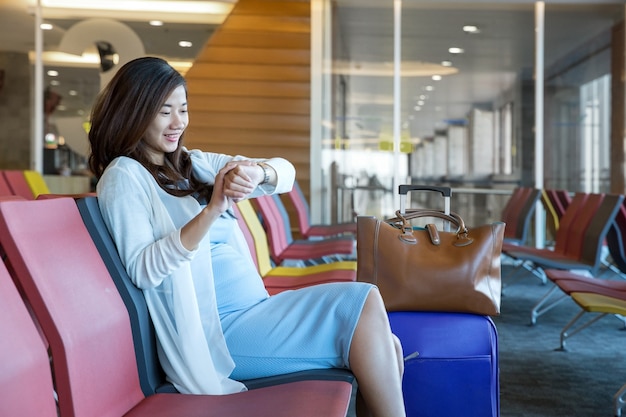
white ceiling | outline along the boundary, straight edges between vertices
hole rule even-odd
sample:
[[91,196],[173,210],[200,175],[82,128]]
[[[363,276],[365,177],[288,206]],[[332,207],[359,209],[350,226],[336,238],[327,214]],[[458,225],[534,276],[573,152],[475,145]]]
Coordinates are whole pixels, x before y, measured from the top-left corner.
[[[402,77],[402,98],[403,122],[411,118],[411,132],[413,136],[428,136],[446,120],[463,118],[474,104],[490,103],[509,86],[522,69],[532,69],[534,58],[534,1],[518,1],[442,0],[436,1],[404,0],[401,20],[403,68],[407,68],[419,61],[437,64],[449,58],[458,72],[434,83],[429,77]],[[335,46],[335,58],[358,62],[365,66],[369,63],[387,65],[394,60],[393,36],[394,18],[392,0],[334,0],[336,14],[335,33],[340,40]],[[624,2],[620,0],[549,2],[546,6],[546,64],[550,63],[588,39],[609,28],[624,17]],[[192,61],[216,27],[216,23],[197,23],[197,16],[190,24],[179,20],[156,29],[141,21],[120,19],[144,41],[145,53],[179,61]],[[349,94],[356,103],[348,115],[381,120],[383,124],[389,121],[392,109],[393,80],[391,76],[355,76],[349,78]],[[34,16],[27,11],[33,0],[0,0],[0,51],[28,52],[34,49]],[[55,88],[62,94],[67,114],[89,106],[92,98],[99,89],[99,69],[59,67],[61,85]],[[67,30],[82,18],[78,15],[70,19],[46,18],[56,29],[44,32],[44,50],[54,50]],[[412,110],[418,97],[428,83],[435,87],[418,113]],[[481,30],[479,34],[469,35],[461,31],[464,24],[477,25]],[[451,45],[465,48],[465,54],[452,56],[446,51]],[[176,43],[181,39],[190,40],[195,44],[192,48],[179,48]],[[80,91],[77,96],[68,96],[69,88]],[[146,13],[145,20],[152,18]]]

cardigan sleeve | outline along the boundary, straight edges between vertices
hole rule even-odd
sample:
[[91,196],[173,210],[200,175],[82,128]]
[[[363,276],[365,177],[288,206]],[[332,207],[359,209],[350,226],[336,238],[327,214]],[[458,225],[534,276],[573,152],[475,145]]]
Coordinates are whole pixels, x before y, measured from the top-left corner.
[[271,166],[276,172],[277,176],[277,180],[276,184],[266,184],[258,186],[256,190],[252,193],[250,197],[256,197],[261,195],[279,193],[285,193],[291,191],[295,180],[296,171],[292,163],[283,158],[277,157],[267,159],[259,158],[250,158],[239,155],[233,156],[223,154],[209,153],[198,150],[190,150],[195,173],[199,179],[210,184],[214,183],[217,172],[231,160],[250,160],[256,162],[264,162]]
[[107,169],[98,183],[97,194],[101,213],[127,271],[134,284],[141,289],[151,288],[160,285],[172,272],[191,259],[195,252],[187,250],[180,241],[180,229],[174,226],[162,205],[155,189],[152,177],[137,163],[125,157],[125,160],[117,160]]

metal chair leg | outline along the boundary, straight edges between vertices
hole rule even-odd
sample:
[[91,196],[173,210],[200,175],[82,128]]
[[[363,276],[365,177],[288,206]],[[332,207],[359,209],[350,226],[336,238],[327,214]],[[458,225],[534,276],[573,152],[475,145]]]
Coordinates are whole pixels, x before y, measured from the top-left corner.
[[621,413],[622,409],[626,404],[626,385],[622,386],[614,396],[614,404],[615,416],[617,417],[621,417]]
[[[583,309],[562,329],[560,336],[560,348],[557,350],[566,351],[565,340],[570,337],[583,330],[602,318],[608,314],[604,313],[598,315],[577,327],[573,327],[574,325],[587,311]],[[571,328],[574,329],[570,332],[567,331]]]
[[545,313],[567,298],[567,295],[561,292],[560,296],[551,303],[544,307],[544,304],[546,304],[558,287],[555,285],[545,294],[531,310],[531,325],[536,324],[537,318],[541,315]]

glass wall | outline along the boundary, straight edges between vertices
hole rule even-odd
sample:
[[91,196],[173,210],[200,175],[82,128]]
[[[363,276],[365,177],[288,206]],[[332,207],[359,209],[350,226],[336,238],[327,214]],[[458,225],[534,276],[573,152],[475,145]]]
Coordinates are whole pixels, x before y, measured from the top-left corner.
[[[465,211],[471,223],[497,219],[510,190],[519,185],[535,186],[535,12],[535,1],[480,3],[456,0],[387,2],[336,0],[330,16],[333,40],[327,52],[332,69],[325,74],[332,88],[328,90],[326,132],[322,142],[322,176],[329,202],[335,202],[328,221],[345,220],[355,213],[389,217],[397,208],[396,181],[453,186],[453,207]],[[610,188],[611,100],[611,53],[615,45],[611,32],[624,21],[624,5],[616,1],[545,5],[543,144],[539,141],[544,155],[544,188],[564,188],[570,191],[606,191]],[[394,53],[400,53],[400,93],[394,95]],[[400,132],[394,131],[394,99],[399,103]],[[441,203],[420,197],[411,204],[434,206]],[[401,5],[401,18],[394,14],[394,4]]]
[[[612,76],[611,53],[613,46],[612,33],[615,27],[623,21],[624,15],[623,5],[546,5],[546,56],[554,58],[546,63],[545,82],[545,107],[546,111],[545,136],[545,186],[573,191],[594,192],[608,192],[610,187],[611,93],[610,89]],[[564,30],[578,34],[578,42],[573,49],[563,39]]]

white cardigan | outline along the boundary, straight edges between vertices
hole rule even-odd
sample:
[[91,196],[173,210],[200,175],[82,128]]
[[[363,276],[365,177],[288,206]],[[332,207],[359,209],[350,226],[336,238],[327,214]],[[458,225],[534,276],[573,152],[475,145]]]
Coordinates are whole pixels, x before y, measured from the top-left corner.
[[[105,222],[117,246],[120,256],[133,283],[143,291],[157,335],[159,357],[168,379],[181,393],[200,394],[224,394],[245,391],[244,385],[229,378],[234,366],[223,336],[216,304],[208,238],[204,239],[197,250],[187,251],[180,242],[180,228],[201,210],[200,204],[192,197],[174,197],[162,190],[148,171],[136,161],[127,157],[117,157],[107,168],[97,184],[98,201]],[[195,174],[200,180],[213,184],[217,171],[234,157],[190,150]],[[292,187],[295,177],[295,170],[292,164],[281,158],[273,158],[265,161],[277,171],[277,184],[258,187],[251,197],[265,194],[288,192]],[[241,229],[233,230],[232,244],[237,246],[240,252],[250,256]],[[198,262],[192,262],[198,256]]]

